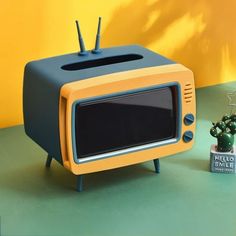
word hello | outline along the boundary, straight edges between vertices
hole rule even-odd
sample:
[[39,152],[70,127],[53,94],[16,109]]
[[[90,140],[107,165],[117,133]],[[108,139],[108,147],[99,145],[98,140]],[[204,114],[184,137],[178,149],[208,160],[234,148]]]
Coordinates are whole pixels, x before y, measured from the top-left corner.
[[215,161],[226,162],[234,162],[235,161],[235,157],[233,156],[218,155],[215,155],[214,158]]

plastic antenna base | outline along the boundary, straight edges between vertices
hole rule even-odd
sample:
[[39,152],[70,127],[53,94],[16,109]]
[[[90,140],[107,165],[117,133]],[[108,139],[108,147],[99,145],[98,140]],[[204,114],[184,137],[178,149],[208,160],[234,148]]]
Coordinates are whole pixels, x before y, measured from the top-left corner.
[[100,49],[93,49],[92,52],[94,54],[99,54],[103,51]]
[[81,51],[77,54],[80,56],[87,56],[88,54],[88,52],[86,51]]

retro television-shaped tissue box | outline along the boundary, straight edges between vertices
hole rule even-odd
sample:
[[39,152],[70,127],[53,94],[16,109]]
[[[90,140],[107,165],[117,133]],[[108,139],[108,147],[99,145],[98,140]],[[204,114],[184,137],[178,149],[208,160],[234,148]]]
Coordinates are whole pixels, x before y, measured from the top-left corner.
[[143,47],[134,45],[118,47],[105,48],[101,50],[98,48],[99,34],[97,36],[97,43],[94,51],[85,51],[83,42],[79,31],[79,36],[81,47],[81,52],[49,58],[28,63],[25,68],[23,101],[24,109],[24,122],[26,134],[30,137],[48,153],[47,163],[49,167],[52,157],[73,173],[78,176],[78,190],[82,191],[82,174],[111,169],[143,162],[153,159],[157,173],[159,169],[159,158],[187,150],[192,148],[195,125],[195,94],[193,73],[189,69]]

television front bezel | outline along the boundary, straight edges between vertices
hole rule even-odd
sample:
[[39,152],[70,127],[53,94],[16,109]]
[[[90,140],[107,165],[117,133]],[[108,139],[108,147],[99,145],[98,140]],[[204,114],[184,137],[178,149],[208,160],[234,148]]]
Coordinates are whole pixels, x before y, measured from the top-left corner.
[[[176,82],[169,83],[137,89],[125,91],[117,93],[108,94],[103,96],[97,96],[78,100],[73,103],[72,108],[72,120],[71,131],[72,135],[73,155],[74,161],[79,164],[97,160],[102,159],[108,158],[119,155],[127,154],[131,152],[134,152],[152,148],[178,142],[181,137],[180,133],[182,125],[181,123],[182,117],[182,106],[180,84]],[[177,92],[177,98],[176,121],[175,119],[176,124],[175,137],[166,140],[148,143],[149,144],[138,145],[131,147],[118,150],[90,156],[89,157],[79,158],[77,152],[76,144],[75,123],[75,114],[76,106],[82,103],[87,102],[92,102],[97,101],[101,99],[113,98],[124,95],[129,95],[140,92],[145,92],[157,89],[165,88],[167,87],[175,87]]]
[[[194,139],[189,142],[185,142],[183,138],[184,133],[188,131],[195,133],[195,122],[188,127],[184,122],[184,116],[191,113],[194,117],[196,116],[194,79],[192,71],[180,64],[170,64],[161,66],[149,67],[103,75],[73,82],[65,84],[61,87],[59,101],[59,128],[61,152],[64,167],[65,167],[75,174],[82,174],[105,170],[139,163],[158,158],[160,158],[190,149],[193,145]],[[181,104],[181,114],[179,120],[179,138],[176,142],[172,142],[167,145],[162,145],[155,147],[141,150],[124,154],[114,155],[108,158],[101,158],[85,162],[76,162],[74,158],[73,145],[72,139],[73,139],[72,129],[73,123],[73,105],[76,101],[80,101],[84,99],[90,99],[95,97],[106,96],[112,94],[157,86],[159,86],[173,83],[179,83],[179,93]],[[185,95],[185,90],[186,86],[191,87],[192,94],[191,97],[191,102],[186,101]]]

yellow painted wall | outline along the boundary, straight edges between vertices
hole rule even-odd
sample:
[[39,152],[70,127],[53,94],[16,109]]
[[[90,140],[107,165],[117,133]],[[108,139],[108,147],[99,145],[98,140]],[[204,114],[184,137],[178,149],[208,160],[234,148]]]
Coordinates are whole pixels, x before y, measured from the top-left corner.
[[115,45],[140,44],[186,65],[194,71],[197,87],[205,86],[236,80],[236,33],[235,29],[236,13],[236,0],[230,0],[225,1],[217,0],[212,1],[206,0],[118,0],[42,0],[38,1],[32,0],[0,0],[0,128],[22,123],[22,82],[24,65],[32,60],[76,51],[78,46],[74,22],[75,19],[79,19],[87,48],[93,48],[98,15],[103,17],[102,46],[107,47]]

